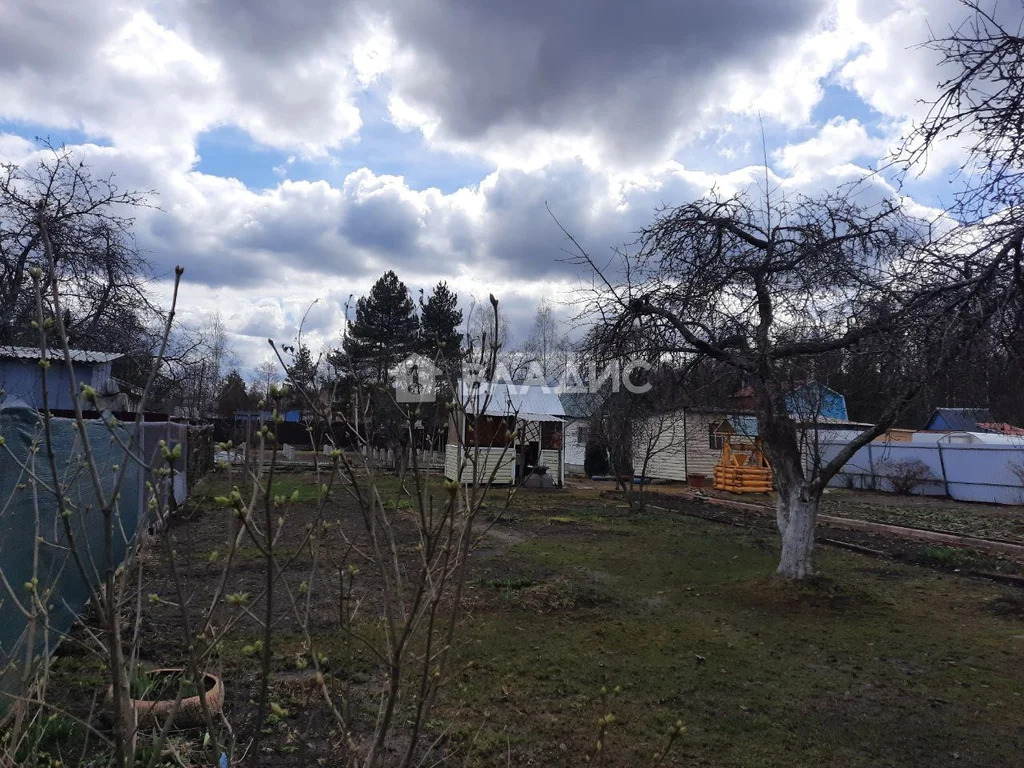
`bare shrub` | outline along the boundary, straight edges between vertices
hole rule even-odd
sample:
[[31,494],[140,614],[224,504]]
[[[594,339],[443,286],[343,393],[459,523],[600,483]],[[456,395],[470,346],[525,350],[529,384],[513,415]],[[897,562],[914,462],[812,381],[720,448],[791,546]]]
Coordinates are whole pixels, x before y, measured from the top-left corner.
[[910,495],[920,486],[932,478],[932,473],[928,466],[919,459],[889,460],[879,465],[879,474],[889,481],[892,491],[898,495]]
[[1011,460],[1006,464],[1011,473],[1017,478],[1018,482],[1021,486],[1024,486],[1024,460]]

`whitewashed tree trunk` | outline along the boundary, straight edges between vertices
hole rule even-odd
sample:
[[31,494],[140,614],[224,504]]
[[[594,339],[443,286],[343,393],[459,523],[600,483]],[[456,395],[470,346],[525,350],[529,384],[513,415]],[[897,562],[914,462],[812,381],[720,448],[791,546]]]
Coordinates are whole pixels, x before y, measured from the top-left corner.
[[789,579],[803,579],[813,575],[813,556],[815,541],[815,530],[818,507],[818,497],[810,493],[810,489],[804,485],[788,490],[779,489],[776,505],[777,523],[782,539],[782,551],[777,571],[780,576]]

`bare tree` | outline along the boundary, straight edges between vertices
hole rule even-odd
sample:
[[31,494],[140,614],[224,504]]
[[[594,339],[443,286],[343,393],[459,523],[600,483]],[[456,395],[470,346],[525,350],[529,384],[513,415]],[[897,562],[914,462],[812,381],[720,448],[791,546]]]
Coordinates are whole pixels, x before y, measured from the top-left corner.
[[506,315],[500,313],[496,327],[490,309],[487,305],[473,303],[466,316],[464,337],[467,347],[467,354],[470,361],[492,361],[493,369],[484,372],[484,378],[493,379],[496,372],[501,372],[501,378],[518,383],[524,382],[532,369],[536,368],[538,361],[535,350],[528,344],[512,345],[510,323]]
[[[35,343],[35,310],[30,273],[34,267],[43,270],[44,280],[57,281],[63,294],[62,317],[71,346],[122,351],[133,346],[152,313],[140,279],[147,266],[135,248],[131,233],[131,210],[147,203],[143,192],[119,190],[112,177],[98,178],[66,148],[50,148],[35,167],[23,168],[13,164],[0,164],[0,343]],[[47,258],[40,235],[39,216],[42,210],[52,246],[52,259]]]
[[237,364],[237,358],[219,313],[215,313],[201,324],[181,327],[176,330],[169,342],[169,349],[161,359],[161,379],[156,400],[167,410],[178,409],[183,415],[202,418],[213,413],[216,398],[223,384],[226,368]]
[[608,448],[608,455],[613,475],[625,494],[631,509],[638,513],[646,512],[647,496],[647,483],[656,465],[684,450],[685,433],[678,411],[684,403],[684,389],[678,386],[677,371],[667,366],[645,377],[646,382],[633,381],[633,390],[642,385],[650,385],[648,392],[640,393],[620,388],[618,392],[608,392],[592,421],[597,428],[595,436]]
[[[819,498],[827,483],[859,448],[887,430],[935,370],[949,363],[980,329],[992,323],[1017,297],[1013,275],[1018,263],[1014,249],[977,246],[966,236],[936,241],[927,225],[909,218],[890,201],[866,209],[839,195],[774,204],[768,193],[760,204],[743,195],[725,199],[715,196],[663,212],[641,234],[634,254],[624,254],[621,275],[611,275],[576,244],[578,258],[599,277],[589,309],[601,321],[603,338],[647,339],[654,352],[680,354],[691,359],[710,358],[739,372],[754,390],[760,435],[774,471],[777,490],[777,524],[783,540],[778,573],[788,578],[804,578],[813,572],[814,533]],[[939,350],[896,391],[881,394],[887,404],[875,426],[859,434],[827,462],[805,468],[799,421],[787,403],[794,381],[807,378],[819,357],[848,350],[886,360],[898,355],[908,337]]]
[[926,118],[916,125],[896,158],[911,170],[927,162],[929,152],[944,142],[952,141],[966,146],[967,156],[957,175],[962,188],[957,198],[956,210],[962,220],[977,220],[998,212],[1000,221],[1012,231],[1019,220],[1024,189],[1024,79],[1021,75],[1024,64],[1024,37],[1021,33],[1021,20],[1024,7],[1020,0],[998,3],[993,0],[960,0],[967,14],[964,21],[944,35],[934,36],[923,45],[941,54],[940,69],[944,76],[938,84],[938,96],[926,102],[929,106]]
[[552,304],[546,299],[542,299],[538,306],[530,334],[523,345],[522,350],[532,373],[547,383],[553,378],[564,375],[571,351],[571,344],[566,334],[560,331],[558,320],[555,316]]
[[272,385],[280,382],[280,376],[278,364],[272,357],[265,356],[259,365],[256,367],[252,381],[253,388],[255,392],[259,393],[261,399],[267,399]]

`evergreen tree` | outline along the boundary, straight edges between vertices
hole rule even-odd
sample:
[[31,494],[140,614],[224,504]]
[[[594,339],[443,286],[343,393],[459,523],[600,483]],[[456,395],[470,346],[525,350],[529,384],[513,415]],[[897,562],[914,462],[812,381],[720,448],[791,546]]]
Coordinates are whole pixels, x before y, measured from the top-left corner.
[[237,370],[232,370],[225,379],[220,389],[217,400],[217,410],[220,415],[226,417],[232,417],[236,411],[251,409],[253,404],[251,396],[247,390],[245,382]]
[[458,295],[450,290],[446,282],[439,282],[433,289],[426,302],[422,303],[420,320],[421,326],[420,353],[436,361],[444,378],[448,379],[459,375],[459,367],[463,354],[462,346],[463,336],[459,329],[464,315],[458,308]]
[[459,356],[461,352],[462,334],[459,329],[463,318],[463,312],[457,308],[458,296],[442,281],[436,285],[422,307],[421,314],[421,335],[422,351],[424,355],[441,357],[446,359]]
[[300,344],[295,353],[292,365],[288,367],[288,379],[293,387],[301,388],[310,393],[314,388],[316,383],[317,363],[313,358],[308,346]]
[[375,283],[368,295],[360,298],[356,306],[356,318],[344,343],[344,350],[350,357],[354,368],[361,379],[378,382],[386,382],[391,369],[416,349],[419,327],[419,320],[415,311],[415,305],[405,285],[394,272],[389,270]]
[[284,407],[291,409],[295,408],[302,409],[307,407],[307,397],[315,397],[318,384],[317,377],[319,365],[319,360],[314,359],[308,346],[299,343],[298,348],[294,348],[292,364],[287,367],[288,380],[292,391],[284,403]]

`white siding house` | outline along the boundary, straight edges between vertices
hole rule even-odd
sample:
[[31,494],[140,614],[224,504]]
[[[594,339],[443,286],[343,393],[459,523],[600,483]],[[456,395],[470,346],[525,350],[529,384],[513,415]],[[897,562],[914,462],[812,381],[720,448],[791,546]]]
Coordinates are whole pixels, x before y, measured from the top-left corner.
[[[700,407],[687,407],[649,423],[648,431],[658,437],[655,441],[645,442],[642,434],[634,448],[634,473],[654,479],[686,481],[690,475],[703,475],[708,478],[712,477],[714,467],[721,458],[726,435],[736,431],[756,436],[756,421],[752,414],[731,412],[720,409]],[[830,421],[805,430],[805,443],[801,446],[806,468],[810,468],[815,456],[814,443],[821,447],[850,437],[871,425],[865,424]],[[643,471],[643,457],[645,452],[649,454],[647,469]],[[754,424],[737,430],[736,424],[741,421],[745,425]],[[648,451],[649,444],[654,446]]]
[[565,467],[567,472],[571,473],[580,474],[585,472],[586,445],[590,438],[591,423],[589,419],[567,419],[564,428],[565,439],[564,446]]
[[585,472],[586,448],[592,436],[591,432],[594,418],[599,411],[604,401],[604,396],[598,393],[584,392],[567,392],[560,395],[565,416],[564,437],[564,453],[567,472],[581,474]]
[[693,406],[680,409],[648,421],[638,431],[634,446],[634,466],[635,474],[657,479],[687,481],[689,475],[702,475],[711,478],[715,464],[719,461],[724,440],[724,430],[720,431],[730,414],[720,409]]

